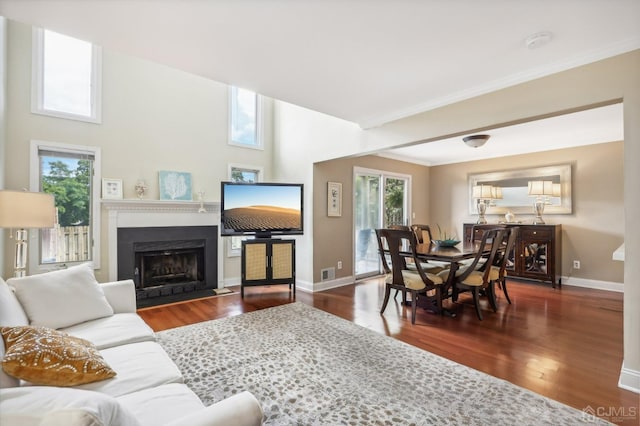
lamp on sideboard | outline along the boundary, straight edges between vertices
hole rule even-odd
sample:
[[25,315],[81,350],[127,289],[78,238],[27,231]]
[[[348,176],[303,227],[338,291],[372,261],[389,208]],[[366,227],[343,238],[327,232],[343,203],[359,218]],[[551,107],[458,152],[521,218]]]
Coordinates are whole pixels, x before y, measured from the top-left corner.
[[472,193],[472,197],[476,200],[479,217],[478,216],[477,224],[486,224],[487,222],[485,215],[486,209],[491,200],[495,198],[495,188],[491,185],[484,185],[482,184],[473,186]]
[[545,224],[542,216],[548,197],[553,195],[553,182],[540,180],[541,181],[528,181],[528,195],[536,197],[534,204],[534,210],[536,217],[533,222],[534,225],[541,224]]
[[21,277],[26,275],[27,248],[27,239],[28,233],[27,229],[32,228],[50,228],[54,227],[56,219],[56,211],[55,207],[54,196],[50,194],[35,192],[4,190],[0,190],[0,228],[6,228],[15,229],[15,252],[14,277]]

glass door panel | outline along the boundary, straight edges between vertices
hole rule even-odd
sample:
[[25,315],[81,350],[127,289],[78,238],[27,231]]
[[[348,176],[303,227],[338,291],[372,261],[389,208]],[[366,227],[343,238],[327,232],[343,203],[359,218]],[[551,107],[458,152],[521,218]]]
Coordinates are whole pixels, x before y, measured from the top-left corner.
[[385,178],[384,199],[384,227],[388,227],[394,225],[408,225],[408,219],[406,213],[406,187],[407,180],[402,178],[388,177]]
[[362,278],[367,276],[376,275],[381,272],[381,266],[379,258],[375,229],[397,225],[408,225],[408,192],[410,185],[409,177],[387,174],[389,173],[369,170],[356,170],[354,182],[355,193],[354,198],[354,212],[355,270],[356,278]]
[[380,269],[375,231],[379,226],[381,219],[380,198],[381,200],[381,177],[377,175],[357,174],[355,178],[355,192],[354,196],[355,200],[354,222],[355,236],[355,271],[356,277],[361,276],[374,275],[379,273]]

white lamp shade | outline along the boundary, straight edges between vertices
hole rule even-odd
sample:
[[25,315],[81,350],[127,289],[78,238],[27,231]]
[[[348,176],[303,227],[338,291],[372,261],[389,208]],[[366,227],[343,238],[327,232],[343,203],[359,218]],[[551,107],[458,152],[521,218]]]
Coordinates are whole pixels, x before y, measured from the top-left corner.
[[559,183],[553,183],[552,194],[553,197],[561,197],[561,184]]
[[56,212],[54,199],[53,195],[44,193],[6,190],[0,190],[0,227],[5,228],[50,228],[54,226],[56,221]]
[[493,186],[489,185],[477,185],[473,187],[473,191],[472,195],[474,199],[493,199]]
[[528,195],[532,196],[553,195],[553,181],[528,181]]
[[502,188],[497,186],[493,186],[492,189],[492,198],[497,199],[503,199],[502,190]]

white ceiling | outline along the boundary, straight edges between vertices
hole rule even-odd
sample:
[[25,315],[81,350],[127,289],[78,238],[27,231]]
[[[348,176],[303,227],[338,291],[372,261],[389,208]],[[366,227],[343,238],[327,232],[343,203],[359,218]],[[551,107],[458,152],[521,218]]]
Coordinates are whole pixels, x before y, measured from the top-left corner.
[[[357,123],[366,128],[560,71],[640,48],[640,0],[368,0],[82,0],[0,0],[0,15],[91,41],[109,49],[164,64],[222,82],[253,90],[265,95]],[[510,146],[524,145],[522,132],[516,138],[501,129],[492,132],[492,139],[483,149],[487,152],[503,139]],[[524,41],[528,36],[541,31],[552,32],[551,44],[535,49],[526,49]],[[451,161],[431,153],[423,160],[435,164]],[[550,139],[538,137],[531,147]],[[573,130],[585,127],[572,121]],[[411,157],[424,155],[410,152]]]
[[481,132],[490,135],[490,139],[482,147],[472,148],[466,145],[461,138],[467,135],[381,152],[380,156],[431,166],[486,159],[526,153],[546,151],[585,145],[620,141],[624,140],[623,131],[623,105],[620,103],[612,105],[525,123]]

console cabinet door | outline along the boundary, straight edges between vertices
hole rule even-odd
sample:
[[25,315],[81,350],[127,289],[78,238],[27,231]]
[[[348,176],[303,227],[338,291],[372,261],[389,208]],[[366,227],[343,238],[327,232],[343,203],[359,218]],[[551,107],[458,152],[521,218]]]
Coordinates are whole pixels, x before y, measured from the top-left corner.
[[295,240],[263,239],[258,239],[254,240],[247,240],[242,242],[241,261],[241,294],[244,295],[244,286],[251,286],[277,284],[288,284],[293,291],[295,297]]
[[[513,251],[509,254],[507,268],[507,276],[545,281],[552,283],[555,288],[556,283],[560,284],[561,253],[562,249],[561,240],[561,225],[532,225],[518,224],[519,232]],[[473,224],[464,224],[464,232],[465,238],[470,240]]]

